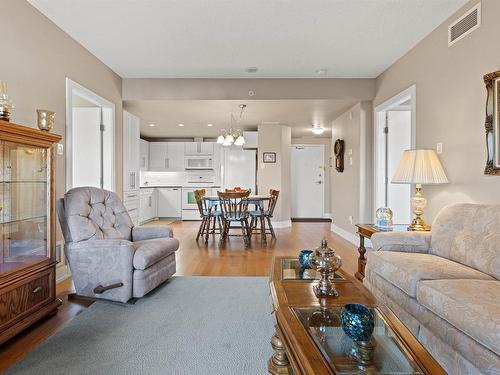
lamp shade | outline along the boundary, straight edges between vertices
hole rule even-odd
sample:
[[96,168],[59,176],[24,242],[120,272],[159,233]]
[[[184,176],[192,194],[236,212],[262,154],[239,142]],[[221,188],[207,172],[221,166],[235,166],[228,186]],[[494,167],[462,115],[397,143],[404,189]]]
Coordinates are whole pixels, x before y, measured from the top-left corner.
[[431,149],[420,149],[416,150],[406,150],[402,157],[392,180],[392,183],[399,184],[439,184],[448,183],[448,180],[441,163],[435,151]]

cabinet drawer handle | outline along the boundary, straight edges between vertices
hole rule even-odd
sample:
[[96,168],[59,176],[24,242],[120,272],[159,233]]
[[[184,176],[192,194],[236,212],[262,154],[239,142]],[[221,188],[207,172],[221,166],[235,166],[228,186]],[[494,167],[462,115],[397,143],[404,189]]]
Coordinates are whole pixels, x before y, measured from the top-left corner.
[[32,290],[32,294],[36,294],[42,291],[42,287],[39,286],[37,287]]

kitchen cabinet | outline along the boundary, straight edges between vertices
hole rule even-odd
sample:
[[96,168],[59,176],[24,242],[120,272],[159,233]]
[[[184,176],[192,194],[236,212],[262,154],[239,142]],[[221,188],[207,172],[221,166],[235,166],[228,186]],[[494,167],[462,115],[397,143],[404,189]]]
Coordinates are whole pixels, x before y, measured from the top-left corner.
[[149,170],[154,171],[184,171],[184,142],[149,142]]
[[167,171],[184,171],[184,142],[168,142],[167,158]]
[[185,154],[188,155],[213,155],[214,150],[213,143],[214,142],[187,142],[183,145],[185,145]]
[[123,189],[125,192],[139,189],[139,174],[140,164],[139,160],[140,158],[139,154],[140,128],[140,122],[139,118],[126,111],[123,111]]
[[123,199],[123,203],[129,215],[134,226],[140,225],[139,224],[140,217],[139,213],[140,205],[140,201],[139,190],[124,192]]
[[182,197],[182,193],[181,188],[157,188],[158,194],[158,217],[180,218],[182,211],[181,201]]
[[152,220],[157,217],[157,193],[156,189],[152,188],[153,189],[141,189],[140,194],[140,203],[139,216],[139,220],[141,224],[148,221]]
[[168,150],[167,146],[167,142],[150,142],[149,147],[149,170],[154,171],[162,171],[166,170],[167,166]]
[[139,167],[140,171],[148,171],[149,169],[149,142],[145,140],[141,139],[140,138],[139,151],[140,149],[139,155],[139,159],[140,165]]

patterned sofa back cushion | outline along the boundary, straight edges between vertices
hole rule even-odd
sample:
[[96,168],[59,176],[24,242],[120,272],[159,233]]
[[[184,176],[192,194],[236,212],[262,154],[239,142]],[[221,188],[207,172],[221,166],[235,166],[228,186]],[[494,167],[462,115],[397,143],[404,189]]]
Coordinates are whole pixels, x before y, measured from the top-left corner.
[[430,253],[461,263],[500,279],[500,205],[456,204],[442,209],[433,223]]
[[118,196],[113,192],[93,187],[79,187],[69,190],[65,195],[64,200],[65,214],[69,231],[73,242],[78,242],[87,240],[112,239],[130,240],[133,225],[125,207]]

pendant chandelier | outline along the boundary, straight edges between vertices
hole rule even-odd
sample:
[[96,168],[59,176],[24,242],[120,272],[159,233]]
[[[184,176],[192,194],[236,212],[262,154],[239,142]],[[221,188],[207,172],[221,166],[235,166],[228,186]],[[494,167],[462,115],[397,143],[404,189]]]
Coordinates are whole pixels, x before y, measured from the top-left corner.
[[242,146],[245,144],[245,140],[243,136],[243,133],[241,129],[234,129],[232,124],[240,123],[242,118],[243,113],[246,107],[245,103],[239,105],[240,111],[239,116],[237,120],[235,118],[232,112],[230,118],[230,128],[227,130],[222,128],[221,134],[217,139],[217,143],[223,146],[230,146],[234,144],[236,146]]

